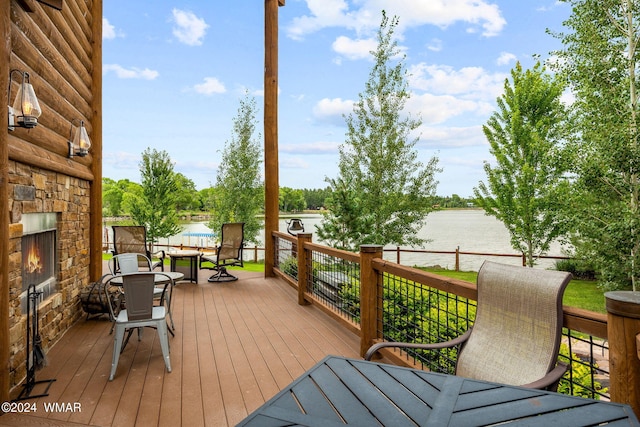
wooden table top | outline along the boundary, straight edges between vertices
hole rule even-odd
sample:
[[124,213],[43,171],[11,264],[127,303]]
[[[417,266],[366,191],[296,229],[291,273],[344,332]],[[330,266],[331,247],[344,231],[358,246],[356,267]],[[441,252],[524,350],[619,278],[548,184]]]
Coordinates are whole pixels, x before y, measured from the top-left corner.
[[640,425],[630,406],[549,392],[468,379],[460,377],[335,356],[328,356],[267,402],[238,425],[251,426],[281,426],[290,425],[313,426],[355,425],[364,426],[472,426],[508,423],[531,426],[580,426],[604,424],[634,426]]

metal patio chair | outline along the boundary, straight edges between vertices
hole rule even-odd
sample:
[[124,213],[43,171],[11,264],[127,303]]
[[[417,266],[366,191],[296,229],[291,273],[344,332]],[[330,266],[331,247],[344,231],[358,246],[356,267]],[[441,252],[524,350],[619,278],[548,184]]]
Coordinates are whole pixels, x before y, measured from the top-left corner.
[[[169,352],[168,329],[166,319],[166,310],[164,306],[153,306],[155,283],[155,275],[165,273],[151,272],[137,272],[122,275],[122,284],[126,298],[126,308],[121,310],[117,314],[112,311],[112,315],[115,320],[115,328],[113,354],[109,381],[113,380],[116,372],[120,354],[126,345],[133,330],[149,326],[153,327],[157,330],[167,371],[171,373],[171,366]],[[170,284],[172,279],[167,275],[167,279]],[[125,340],[124,333],[130,331]]]
[[414,343],[382,342],[372,345],[364,357],[368,360],[379,350],[385,347],[407,348],[429,350],[459,346],[456,368],[456,375],[475,379],[540,389],[556,390],[558,383],[568,368],[566,364],[558,362],[558,358],[563,322],[562,297],[565,289],[571,278],[571,273],[514,266],[485,261],[478,274],[477,281],[478,296],[476,317],[473,326],[464,334],[447,342],[428,344]]
[[[151,271],[159,267],[161,271],[164,271],[165,252],[161,250],[153,252],[148,244],[146,234],[146,226],[112,226],[113,233],[114,247],[113,254],[117,255],[125,253],[137,253],[145,255],[151,262]],[[119,272],[119,266],[115,264],[114,268],[116,272]],[[141,267],[144,267],[144,261],[141,261]]]
[[[243,267],[244,228],[244,223],[226,223],[222,225],[220,243],[215,254],[206,254],[202,253],[200,257],[200,269],[212,269],[217,272],[208,279],[209,282],[227,282],[237,280],[237,277],[231,274],[227,270],[227,266],[236,266]],[[204,266],[203,262],[209,262],[213,264],[213,267]]]

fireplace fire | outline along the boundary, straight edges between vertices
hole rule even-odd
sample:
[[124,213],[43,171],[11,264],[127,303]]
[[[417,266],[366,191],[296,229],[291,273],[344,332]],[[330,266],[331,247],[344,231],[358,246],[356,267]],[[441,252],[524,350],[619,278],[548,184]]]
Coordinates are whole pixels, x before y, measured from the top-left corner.
[[27,303],[27,292],[29,285],[35,285],[37,291],[42,291],[42,298],[45,299],[57,290],[56,269],[56,240],[55,213],[52,217],[42,216],[47,214],[35,214],[35,218],[27,217],[27,221],[23,223],[22,252],[22,288],[21,301],[22,309],[26,311]]

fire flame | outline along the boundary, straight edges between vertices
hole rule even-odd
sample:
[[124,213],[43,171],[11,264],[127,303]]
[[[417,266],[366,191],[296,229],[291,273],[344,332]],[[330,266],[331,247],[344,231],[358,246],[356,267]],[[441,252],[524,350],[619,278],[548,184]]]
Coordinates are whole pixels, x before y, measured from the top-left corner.
[[27,255],[27,260],[26,264],[25,269],[28,273],[42,273],[43,267],[37,248],[32,244]]

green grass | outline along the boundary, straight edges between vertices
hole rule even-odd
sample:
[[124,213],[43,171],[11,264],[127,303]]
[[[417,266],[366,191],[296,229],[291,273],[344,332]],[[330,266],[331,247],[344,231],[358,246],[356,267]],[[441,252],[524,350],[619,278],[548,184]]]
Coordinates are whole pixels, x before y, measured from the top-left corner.
[[[600,313],[606,313],[604,291],[600,289],[595,281],[579,280],[572,280],[565,291],[563,299],[563,305],[589,310]],[[440,275],[475,283],[477,276],[477,272],[460,272],[449,270],[426,268],[424,270]]]

